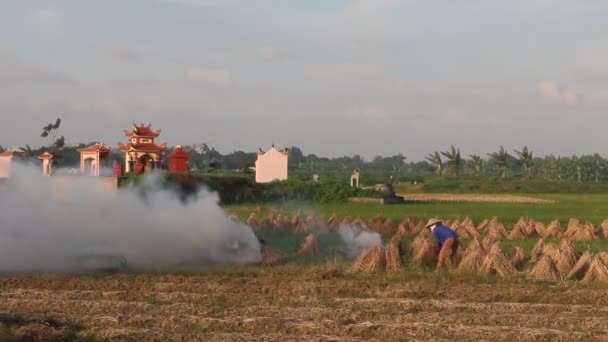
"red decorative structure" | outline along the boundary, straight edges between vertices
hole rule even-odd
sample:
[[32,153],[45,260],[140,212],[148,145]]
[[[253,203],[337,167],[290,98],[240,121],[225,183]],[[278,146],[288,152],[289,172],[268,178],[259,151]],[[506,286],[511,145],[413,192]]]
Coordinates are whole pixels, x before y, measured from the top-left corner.
[[177,173],[184,173],[188,172],[188,162],[189,154],[183,150],[183,149],[179,144],[168,154],[167,158],[169,159],[169,171]]
[[124,133],[131,141],[127,144],[118,143],[119,149],[125,153],[125,172],[129,172],[134,171],[139,173],[160,167],[162,153],[166,147],[166,143],[159,145],[155,144],[154,139],[160,135],[161,129],[155,131],[151,129],[151,124],[144,126],[143,124],[139,125],[134,124],[134,129],[130,131],[125,130]]
[[113,164],[113,176],[116,177],[122,177],[122,164],[118,162],[114,161]]

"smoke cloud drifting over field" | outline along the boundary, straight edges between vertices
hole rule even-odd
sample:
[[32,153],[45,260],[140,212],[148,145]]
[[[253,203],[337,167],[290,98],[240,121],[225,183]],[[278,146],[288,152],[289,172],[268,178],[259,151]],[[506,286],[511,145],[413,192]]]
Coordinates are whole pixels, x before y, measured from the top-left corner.
[[357,255],[367,248],[377,245],[382,245],[382,240],[381,235],[368,229],[365,226],[340,224],[339,233],[342,239],[346,244],[349,250],[348,252],[351,257],[353,257]]
[[81,261],[88,256],[123,256],[129,265],[158,267],[179,265],[183,263],[228,266],[255,263],[261,260],[259,243],[250,226],[230,220],[219,206],[217,195],[203,191],[194,199],[185,204],[178,200],[174,192],[159,189],[153,176],[146,180],[147,194],[144,201],[135,188],[111,190],[96,177],[42,177],[37,169],[18,167],[12,178],[0,186],[0,271],[73,271],[82,267]]

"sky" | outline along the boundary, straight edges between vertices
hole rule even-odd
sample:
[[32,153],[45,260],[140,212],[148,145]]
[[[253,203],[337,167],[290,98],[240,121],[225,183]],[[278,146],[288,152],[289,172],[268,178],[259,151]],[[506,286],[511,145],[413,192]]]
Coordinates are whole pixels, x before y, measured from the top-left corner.
[[271,145],[300,147],[304,153],[330,157],[359,154],[368,159],[402,153],[410,161],[422,160],[427,153],[458,147],[464,156],[496,152],[502,144],[509,151],[527,146],[538,156],[598,153],[603,156],[608,115],[608,2],[557,0],[466,1],[386,0],[22,0],[0,2],[0,145],[7,147],[38,146],[51,142],[39,137],[43,126],[59,117],[63,120],[60,130],[68,143],[101,141],[116,149],[118,141],[127,142],[122,130],[132,128],[133,123],[149,123],[163,131],[158,140],[170,145],[207,143],[225,154],[237,150],[252,152]]

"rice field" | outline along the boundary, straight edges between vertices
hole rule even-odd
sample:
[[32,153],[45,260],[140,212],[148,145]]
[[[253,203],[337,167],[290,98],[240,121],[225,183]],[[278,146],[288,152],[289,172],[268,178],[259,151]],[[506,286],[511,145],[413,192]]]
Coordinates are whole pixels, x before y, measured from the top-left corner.
[[[248,222],[265,242],[265,259],[262,264],[230,269],[217,269],[192,266],[152,271],[126,268],[85,274],[0,274],[0,340],[161,341],[256,341],[265,340],[288,341],[516,340],[524,341],[575,340],[608,340],[608,296],[608,253],[608,214],[601,212],[605,197],[597,195],[584,199],[580,215],[570,216],[558,210],[577,198],[561,195],[548,198],[557,202],[524,205],[537,211],[514,216],[521,203],[421,203],[369,208],[355,204],[327,205],[305,210],[292,204],[277,206],[239,206],[227,208],[233,218]],[[459,263],[434,273],[432,241],[423,223],[431,216],[441,217],[462,235]],[[354,257],[338,232],[341,224],[365,227],[380,234],[383,245],[364,249]],[[411,209],[428,205],[441,209],[412,215]],[[450,214],[469,205],[478,205],[476,216],[465,210],[457,215]],[[497,208],[512,214],[501,216]]]

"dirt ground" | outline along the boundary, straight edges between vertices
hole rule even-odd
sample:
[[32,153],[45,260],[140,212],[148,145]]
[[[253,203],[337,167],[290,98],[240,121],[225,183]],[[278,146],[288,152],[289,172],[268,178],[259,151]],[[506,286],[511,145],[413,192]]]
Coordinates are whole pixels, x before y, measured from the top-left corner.
[[[66,276],[41,275],[35,276],[0,276],[0,316],[4,321],[4,336],[15,338],[22,336],[49,336],[69,326],[76,337],[105,340],[190,341],[237,341],[260,340],[294,341],[439,340],[513,340],[536,341],[608,340],[608,291],[605,286],[593,286],[578,284],[547,284],[529,283],[518,280],[492,280],[456,279],[438,276],[411,277],[404,275],[390,277],[386,275],[360,276],[343,274],[338,268],[310,266],[303,268],[285,266],[271,269],[252,269],[194,274]],[[19,317],[19,324],[7,322],[7,317]]]
[[505,194],[464,194],[442,193],[410,193],[406,194],[402,194],[406,199],[416,201],[457,201],[480,202],[518,203],[554,203],[554,201],[538,198],[526,196]]

